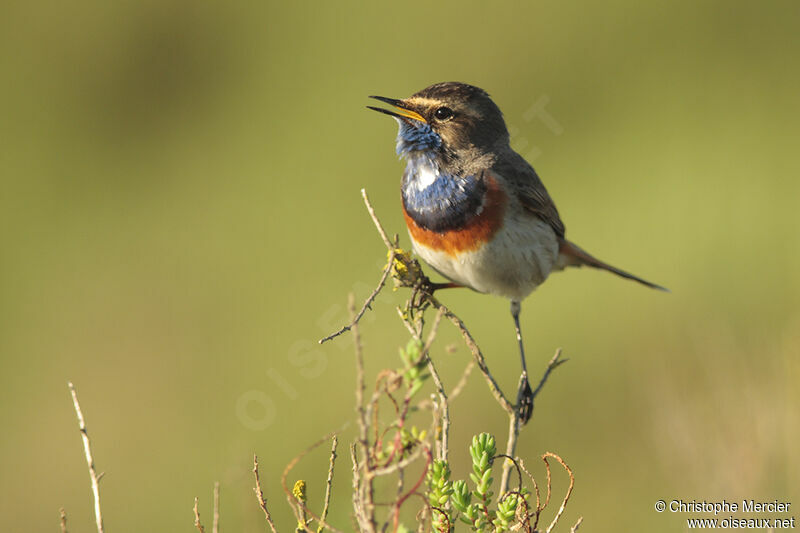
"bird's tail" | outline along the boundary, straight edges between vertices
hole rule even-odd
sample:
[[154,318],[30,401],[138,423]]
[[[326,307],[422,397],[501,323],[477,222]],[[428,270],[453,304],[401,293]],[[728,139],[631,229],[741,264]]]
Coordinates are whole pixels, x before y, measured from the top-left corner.
[[559,266],[563,267],[570,266],[588,266],[599,269],[606,270],[624,278],[636,281],[648,287],[659,290],[670,292],[669,289],[653,283],[600,261],[570,241],[564,239],[560,241],[559,256]]

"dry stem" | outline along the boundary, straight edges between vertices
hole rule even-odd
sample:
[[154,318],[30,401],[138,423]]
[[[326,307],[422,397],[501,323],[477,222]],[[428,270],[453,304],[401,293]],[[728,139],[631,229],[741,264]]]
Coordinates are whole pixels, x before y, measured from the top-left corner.
[[254,454],[254,464],[253,471],[256,485],[254,489],[259,504],[265,515],[266,520],[272,532],[277,533],[276,527],[268,510],[266,501],[263,494],[260,483],[258,465],[257,455]]
[[198,507],[198,499],[199,498],[195,497],[193,510],[195,519],[194,524],[196,528],[201,532],[199,533],[204,533],[204,528],[200,521],[200,517]]
[[294,496],[287,486],[286,481],[290,472],[300,460],[313,450],[333,436],[334,435],[330,433],[307,448],[295,457],[287,464],[281,477],[281,483],[290,505],[295,512],[298,522],[298,528],[302,526],[303,529],[309,533],[315,533],[307,526],[307,520],[305,516],[307,514],[321,525],[335,533],[342,533],[338,529],[332,526],[323,519],[310,511],[305,503]]
[[[545,507],[549,501],[551,490],[551,476],[550,467],[547,458],[551,457],[557,460],[568,473],[570,481],[567,491],[559,509],[545,533],[550,533],[556,525],[565,509],[572,492],[574,485],[574,476],[571,470],[561,457],[551,452],[547,452],[541,456],[546,466],[547,474],[547,486],[548,492]],[[580,520],[574,527],[576,529],[580,524]]]
[[214,485],[213,498],[213,512],[212,533],[219,533],[219,494],[220,484],[217,480]]
[[331,452],[329,462],[328,476],[326,482],[326,490],[323,509],[319,526],[318,525],[317,533],[321,533],[324,528],[324,524],[328,514],[330,502],[333,476],[335,461],[337,456],[336,454],[336,450],[338,443],[338,439],[337,435],[333,435],[332,440]]
[[102,513],[100,503],[99,482],[102,474],[98,475],[96,472],[90,442],[83,415],[78,400],[76,390],[71,381],[68,385],[72,398],[77,417],[84,446],[84,450],[89,471],[94,501],[94,507],[97,531],[100,533],[104,532]]
[[[506,454],[510,457],[515,457],[516,448],[521,422],[518,410],[514,409],[514,415],[509,418],[509,434],[507,443]],[[562,351],[559,347],[549,362],[539,383],[532,394],[532,400],[535,400],[553,370],[568,360],[561,358]],[[507,491],[511,470],[512,462],[508,460],[504,461],[499,494],[500,498]],[[524,385],[524,376],[521,376],[518,387],[518,404]]]

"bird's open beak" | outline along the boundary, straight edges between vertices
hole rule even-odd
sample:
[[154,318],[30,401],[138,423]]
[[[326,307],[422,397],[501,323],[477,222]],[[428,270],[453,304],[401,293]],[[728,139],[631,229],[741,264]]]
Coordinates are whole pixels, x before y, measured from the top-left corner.
[[402,119],[406,122],[413,125],[413,123],[404,119],[410,119],[424,123],[428,122],[418,113],[408,108],[408,106],[401,100],[378,96],[369,96],[369,97],[386,103],[391,105],[399,110],[398,112],[377,107],[367,106],[367,108],[376,111],[398,118]]

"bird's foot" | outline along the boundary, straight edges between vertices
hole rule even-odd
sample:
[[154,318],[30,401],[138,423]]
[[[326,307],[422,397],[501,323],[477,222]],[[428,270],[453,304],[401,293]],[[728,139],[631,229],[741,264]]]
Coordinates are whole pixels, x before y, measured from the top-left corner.
[[518,391],[517,400],[517,407],[520,420],[523,425],[527,424],[531,417],[533,412],[534,402],[534,397],[526,373],[523,373]]

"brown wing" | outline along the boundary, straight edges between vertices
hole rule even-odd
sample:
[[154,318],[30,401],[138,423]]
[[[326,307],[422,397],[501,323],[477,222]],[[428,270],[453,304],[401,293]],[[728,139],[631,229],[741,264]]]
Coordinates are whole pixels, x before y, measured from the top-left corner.
[[548,223],[553,229],[558,237],[563,239],[565,234],[565,227],[559,216],[556,206],[550,197],[545,187],[530,164],[510,148],[503,156],[498,158],[493,169],[510,183],[512,190],[517,191],[518,198],[526,210]]

